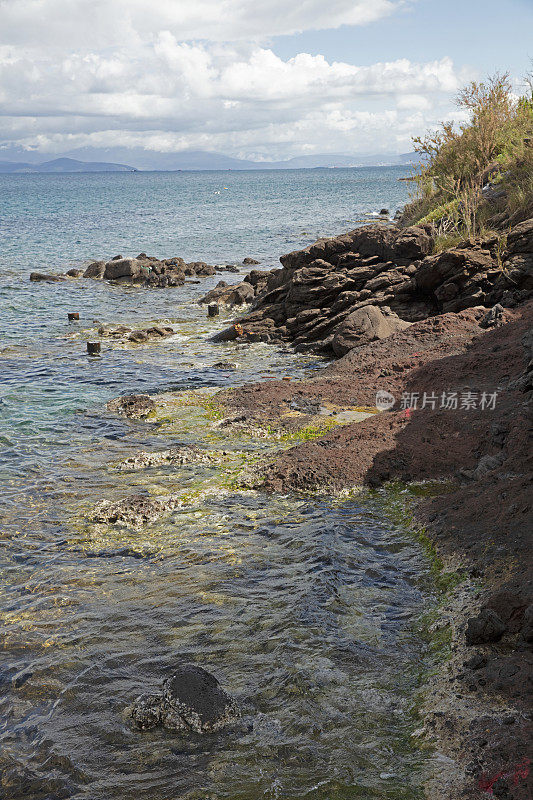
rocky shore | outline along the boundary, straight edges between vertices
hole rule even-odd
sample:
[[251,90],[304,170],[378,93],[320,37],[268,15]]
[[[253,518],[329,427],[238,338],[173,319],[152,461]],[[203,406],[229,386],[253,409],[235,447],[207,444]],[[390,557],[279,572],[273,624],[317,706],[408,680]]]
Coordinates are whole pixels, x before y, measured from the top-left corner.
[[[480,799],[491,796],[521,800],[531,797],[531,711],[533,660],[531,429],[533,412],[533,219],[527,219],[507,232],[435,253],[432,226],[397,227],[385,224],[367,226],[280,257],[281,269],[251,272],[237,285],[220,284],[199,302],[251,306],[213,341],[270,342],[327,355],[331,362],[306,381],[269,380],[217,392],[210,401],[217,410],[217,430],[254,436],[296,437],[296,445],[269,451],[239,475],[240,486],[274,492],[341,492],[365,485],[373,490],[392,483],[419,485],[417,502],[406,509],[448,586],[428,633],[449,643],[424,691],[422,728],[414,734],[422,746],[436,746],[444,755],[443,770],[428,781],[428,800]],[[180,497],[156,498],[136,494],[115,504],[105,503],[94,510],[96,522],[144,524],[179,507]],[[108,410],[139,418],[155,418],[159,398],[140,395],[113,400]],[[159,459],[168,464],[207,458],[204,452],[141,453],[140,465]],[[161,700],[139,706],[140,728],[147,713],[152,724],[165,724],[166,707]],[[109,336],[131,335],[124,331],[111,331]]]
[[527,219],[504,236],[474,241],[434,255],[431,227],[368,226],[281,257],[282,268],[261,274],[240,291],[254,297],[252,309],[214,339],[283,342],[338,358],[308,381],[296,382],[272,380],[218,393],[217,399],[229,423],[272,429],[294,425],[294,410],[305,411],[298,424],[316,419],[321,407],[373,407],[385,397],[385,409],[360,421],[336,425],[319,437],[279,451],[246,476],[246,485],[271,491],[346,490],[361,484],[377,488],[388,482],[442,482],[439,492],[423,492],[413,511],[415,523],[447,566],[452,585],[432,630],[445,630],[450,637],[450,651],[426,689],[423,729],[417,733],[424,742],[437,744],[451,761],[428,785],[429,798],[479,798],[491,796],[524,800],[531,797],[533,591],[531,545],[533,529],[531,425],[533,416],[533,219]]

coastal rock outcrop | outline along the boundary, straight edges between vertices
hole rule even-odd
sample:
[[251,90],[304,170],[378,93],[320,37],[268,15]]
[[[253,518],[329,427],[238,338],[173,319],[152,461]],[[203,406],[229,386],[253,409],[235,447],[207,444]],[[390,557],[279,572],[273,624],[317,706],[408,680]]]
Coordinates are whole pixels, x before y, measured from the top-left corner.
[[90,264],[86,269],[82,277],[86,278],[99,279],[103,279],[105,270],[105,261],[95,261]]
[[217,272],[217,268],[202,261],[191,262],[187,263],[181,257],[174,257],[162,260],[141,252],[136,258],[128,258],[118,255],[106,261],[102,260],[92,262],[85,270],[77,269],[71,269],[64,275],[47,275],[35,272],[30,274],[30,281],[56,281],[82,277],[98,280],[106,280],[158,288],[183,285],[187,277],[204,277],[213,275]]
[[167,464],[174,466],[183,466],[189,464],[210,464],[219,462],[223,457],[227,455],[227,451],[208,451],[195,446],[185,445],[184,446],[172,448],[166,450],[151,452],[141,451],[125,459],[115,466],[117,470],[124,471],[144,469]]
[[177,669],[175,673],[164,681],[162,693],[152,695],[141,695],[136,701],[131,712],[131,716],[136,726],[143,731],[160,725],[173,732],[202,734],[215,733],[237,722],[240,714],[236,701],[222,689],[216,677],[201,667],[194,664],[184,664]]
[[[426,224],[403,228],[382,224],[369,225],[329,239],[322,239],[303,249],[280,257],[282,267],[263,274],[255,285],[253,272],[244,280],[254,286],[255,295],[251,312],[225,331],[216,335],[215,342],[242,337],[249,341],[263,340],[289,342],[298,350],[311,350],[339,356],[375,338],[381,338],[403,328],[402,324],[417,322],[443,313],[456,312],[479,306],[489,309],[499,304],[504,308],[512,308],[528,299],[533,291],[533,220],[526,220],[512,230],[506,239],[497,236],[471,241],[433,255],[434,235],[432,227]],[[238,287],[224,287],[227,298]]]

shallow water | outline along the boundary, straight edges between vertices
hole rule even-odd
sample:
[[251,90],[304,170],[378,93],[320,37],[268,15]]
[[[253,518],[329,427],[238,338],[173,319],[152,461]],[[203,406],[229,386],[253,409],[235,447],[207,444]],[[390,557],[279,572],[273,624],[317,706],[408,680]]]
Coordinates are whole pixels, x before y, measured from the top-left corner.
[[[253,256],[272,267],[278,254],[347,227],[354,214],[403,201],[396,169],[200,175],[3,176],[1,276],[2,327],[0,420],[2,493],[0,546],[2,662],[0,668],[0,788],[12,800],[163,798],[410,798],[419,796],[427,758],[411,746],[415,693],[426,656],[414,623],[432,595],[427,563],[410,533],[390,520],[384,493],[362,494],[337,502],[318,497],[273,497],[233,489],[217,466],[160,467],[136,472],[117,472],[112,465],[139,450],[155,450],[181,443],[228,449],[231,469],[242,463],[241,450],[262,451],[280,443],[224,436],[199,409],[184,408],[172,424],[124,420],[105,412],[105,401],[122,393],[230,386],[269,375],[309,376],[321,363],[268,345],[213,345],[207,340],[226,320],[208,320],[195,300],[224,275],[176,289],[148,290],[78,280],[67,284],[29,284],[28,271],[63,269],[89,258],[144,251],[215,262]],[[125,710],[140,692],[156,689],[177,663],[192,660],[213,671],[256,723],[250,733],[185,738],[160,730],[141,733],[131,727]],[[92,524],[87,516],[95,503],[141,490],[156,495],[182,491],[190,498],[183,508],[153,524],[137,529]],[[164,343],[122,346],[104,343],[101,358],[88,358],[84,341],[95,334],[95,321],[128,323],[167,320],[178,333]],[[212,367],[220,360],[237,362],[236,372]],[[80,323],[66,323],[68,310],[80,310]]]

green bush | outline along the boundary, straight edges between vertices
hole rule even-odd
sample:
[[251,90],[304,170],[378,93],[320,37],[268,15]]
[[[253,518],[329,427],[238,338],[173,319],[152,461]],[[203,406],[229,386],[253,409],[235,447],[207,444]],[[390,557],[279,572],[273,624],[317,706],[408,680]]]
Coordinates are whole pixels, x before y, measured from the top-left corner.
[[[485,225],[495,212],[504,209],[511,213],[533,204],[533,81],[531,76],[526,79],[528,91],[518,100],[513,92],[508,74],[497,74],[483,83],[472,82],[460,92],[457,101],[459,107],[469,112],[469,122],[456,127],[451,123],[444,123],[439,130],[413,140],[415,150],[421,155],[421,161],[414,175],[415,197],[404,213],[404,223],[428,222],[434,224],[440,237],[472,237],[484,232]],[[489,181],[505,191],[503,200],[495,201],[483,197],[482,188]]]

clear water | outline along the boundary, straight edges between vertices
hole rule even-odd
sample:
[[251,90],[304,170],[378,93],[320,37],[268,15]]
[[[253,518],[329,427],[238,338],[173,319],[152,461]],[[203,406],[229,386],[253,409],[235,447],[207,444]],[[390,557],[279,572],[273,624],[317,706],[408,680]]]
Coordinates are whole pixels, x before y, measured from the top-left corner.
[[[28,272],[63,270],[95,258],[144,252],[218,263],[256,256],[264,267],[274,266],[281,253],[353,226],[363,212],[396,207],[406,200],[401,169],[388,168],[281,172],[0,176],[0,285],[1,331],[0,351],[1,533],[0,795],[15,800],[163,798],[406,798],[419,797],[426,759],[411,747],[412,704],[425,652],[412,624],[429,599],[427,565],[409,533],[388,518],[384,495],[361,495],[343,502],[222,490],[195,496],[187,506],[152,525],[136,529],[92,524],[87,514],[96,502],[141,490],[154,494],[216,486],[220,476],[215,467],[158,468],[132,473],[114,471],[111,464],[138,450],[162,449],[179,442],[218,448],[269,448],[273,443],[233,441],[211,431],[208,421],[186,410],[172,427],[117,418],[105,412],[105,401],[120,394],[235,385],[266,375],[309,376],[321,363],[268,345],[211,344],[208,339],[226,320],[208,320],[196,301],[220,276],[175,289],[147,290],[81,280],[58,284],[30,284]],[[125,709],[140,692],[157,688],[175,664],[191,659],[214,671],[257,724],[250,734],[184,738],[159,730],[141,733],[131,728]],[[126,346],[104,343],[101,358],[89,359],[84,342],[95,334],[96,321],[134,323],[165,319],[178,333],[164,343]],[[238,371],[222,371],[212,366],[221,359],[239,363]],[[80,323],[68,325],[66,313],[80,311]]]

